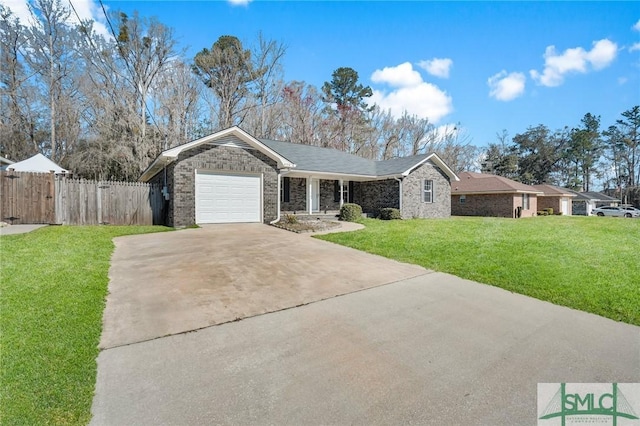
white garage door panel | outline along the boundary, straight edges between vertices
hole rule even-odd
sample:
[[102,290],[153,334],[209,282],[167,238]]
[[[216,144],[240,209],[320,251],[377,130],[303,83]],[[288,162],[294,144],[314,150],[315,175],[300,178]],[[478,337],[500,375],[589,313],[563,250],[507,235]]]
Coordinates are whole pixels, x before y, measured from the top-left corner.
[[260,194],[261,186],[261,176],[220,175],[197,173],[196,178],[196,223],[219,223],[242,222],[260,222],[261,200]]

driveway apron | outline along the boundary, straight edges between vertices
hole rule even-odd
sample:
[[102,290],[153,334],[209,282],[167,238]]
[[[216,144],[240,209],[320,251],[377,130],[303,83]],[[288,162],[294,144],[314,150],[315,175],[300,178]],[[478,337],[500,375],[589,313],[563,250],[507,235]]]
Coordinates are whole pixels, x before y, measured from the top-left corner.
[[430,273],[422,267],[401,263],[334,244],[260,224],[206,225],[200,228],[116,238],[109,276],[110,280],[100,348],[110,348],[200,329],[206,327],[305,304]]

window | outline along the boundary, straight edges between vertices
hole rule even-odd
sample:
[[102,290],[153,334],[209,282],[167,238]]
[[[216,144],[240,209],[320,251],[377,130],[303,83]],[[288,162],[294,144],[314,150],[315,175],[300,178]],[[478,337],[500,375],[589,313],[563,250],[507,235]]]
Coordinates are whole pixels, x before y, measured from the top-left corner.
[[288,177],[283,177],[280,188],[280,194],[281,202],[290,202],[290,178]]
[[530,208],[530,194],[522,194],[522,206],[523,210],[529,210]]
[[466,195],[461,195],[459,199],[460,204],[465,204],[466,202]]
[[423,189],[423,201],[427,203],[432,203],[433,201],[433,181],[431,180],[424,180]]
[[342,196],[342,200],[345,202],[343,203],[348,203],[349,201],[349,182],[343,182],[341,190]]

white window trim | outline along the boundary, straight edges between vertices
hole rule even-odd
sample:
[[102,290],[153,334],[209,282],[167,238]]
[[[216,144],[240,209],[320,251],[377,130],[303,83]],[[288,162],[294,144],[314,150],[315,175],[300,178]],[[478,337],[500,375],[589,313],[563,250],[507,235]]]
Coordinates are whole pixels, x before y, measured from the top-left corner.
[[[433,193],[434,191],[434,184],[433,180],[428,179],[424,179],[422,185],[422,201],[426,203],[433,203],[434,201]],[[430,182],[430,187],[427,191],[426,187],[428,182]],[[429,194],[429,200],[425,199],[427,198],[427,194]]]

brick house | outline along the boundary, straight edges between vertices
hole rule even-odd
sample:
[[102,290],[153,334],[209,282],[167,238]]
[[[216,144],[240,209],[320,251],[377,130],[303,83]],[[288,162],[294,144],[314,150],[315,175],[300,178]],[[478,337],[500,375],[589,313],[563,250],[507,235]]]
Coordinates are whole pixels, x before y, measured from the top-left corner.
[[544,184],[540,185],[533,185],[534,188],[542,192],[542,194],[537,195],[538,210],[541,210],[549,208],[553,209],[554,213],[559,212],[563,215],[573,215],[572,201],[576,196],[576,194],[570,190],[552,185]]
[[238,222],[277,222],[283,213],[291,212],[311,214],[337,211],[344,203],[351,202],[361,205],[364,212],[375,215],[382,207],[398,208],[404,218],[450,217],[451,211],[451,182],[458,181],[457,175],[434,153],[381,161],[374,161],[333,149],[256,138],[237,127],[233,127],[162,152],[142,174],[140,181],[158,183],[164,188],[165,200],[164,216],[167,225],[178,227],[196,224]]
[[460,181],[452,183],[451,194],[451,211],[453,216],[481,216],[504,217],[530,217],[537,215],[538,205],[537,197],[544,193],[535,188],[500,176],[469,172],[463,172],[459,174]]

